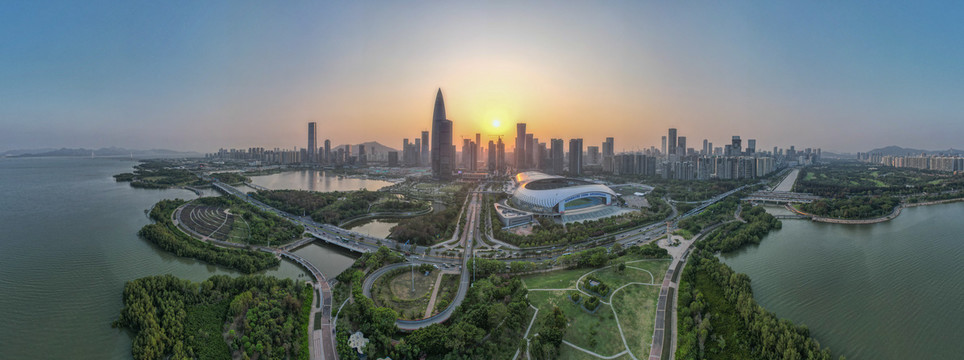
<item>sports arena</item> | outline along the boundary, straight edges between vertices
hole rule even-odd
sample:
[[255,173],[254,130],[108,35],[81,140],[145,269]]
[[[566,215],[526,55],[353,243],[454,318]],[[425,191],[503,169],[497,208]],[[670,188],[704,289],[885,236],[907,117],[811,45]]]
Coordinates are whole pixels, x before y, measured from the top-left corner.
[[560,215],[579,210],[610,205],[618,195],[607,186],[582,180],[550,175],[539,172],[530,171],[517,174],[515,180],[517,186],[510,200],[512,206],[521,210],[544,215]]

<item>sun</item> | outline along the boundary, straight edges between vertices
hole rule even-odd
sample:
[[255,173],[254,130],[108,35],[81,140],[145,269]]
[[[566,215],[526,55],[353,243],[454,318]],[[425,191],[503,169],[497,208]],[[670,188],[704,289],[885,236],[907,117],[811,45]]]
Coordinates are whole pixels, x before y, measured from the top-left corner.
[[501,123],[499,119],[493,119],[492,124],[493,127],[496,128],[500,127]]

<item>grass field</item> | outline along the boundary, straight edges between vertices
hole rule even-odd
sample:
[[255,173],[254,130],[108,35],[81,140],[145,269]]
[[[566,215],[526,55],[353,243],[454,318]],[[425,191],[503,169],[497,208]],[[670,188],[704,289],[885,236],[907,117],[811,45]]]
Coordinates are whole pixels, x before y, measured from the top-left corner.
[[433,310],[433,315],[438,313],[445,309],[451,302],[454,298],[458,290],[460,276],[457,274],[443,274],[442,280],[440,286],[437,296],[435,306]]
[[656,308],[660,287],[656,286],[628,286],[618,292],[613,296],[612,303],[616,311],[630,349],[639,358],[647,357],[650,349],[653,331]]
[[422,318],[427,307],[439,270],[432,270],[427,276],[423,273],[416,270],[415,275],[415,292],[412,291],[412,277],[411,272],[407,270],[393,276],[386,275],[376,281],[372,287],[372,296],[376,305],[391,308],[397,312],[402,319],[418,319]]
[[[660,284],[671,260],[636,259],[632,257],[623,257],[613,261],[613,265],[626,262],[627,268],[618,272],[615,266],[599,269],[586,269],[564,270],[529,276],[522,279],[530,290],[529,295],[530,304],[540,309],[540,316],[530,333],[530,337],[539,332],[541,318],[555,306],[559,307],[570,322],[563,339],[584,349],[606,356],[610,356],[626,351],[614,312],[614,308],[629,348],[636,357],[646,357],[651,343],[656,304],[659,291],[659,285],[628,284],[633,283]],[[579,278],[590,272],[611,287],[611,293],[601,300],[607,302],[612,301],[611,305],[601,304],[595,313],[589,313],[570,300],[570,295],[578,291],[574,289]],[[592,359],[592,356],[564,344],[560,347],[560,359]],[[568,290],[541,291],[532,289],[572,289]]]

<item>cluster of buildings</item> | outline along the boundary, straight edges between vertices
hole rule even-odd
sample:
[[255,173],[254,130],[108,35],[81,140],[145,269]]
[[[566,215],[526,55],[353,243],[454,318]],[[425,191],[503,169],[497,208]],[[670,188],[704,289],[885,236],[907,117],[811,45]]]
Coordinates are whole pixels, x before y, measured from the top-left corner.
[[930,170],[950,172],[959,172],[964,171],[964,158],[958,156],[930,155],[922,154],[915,156],[906,156],[884,155],[877,153],[857,153],[858,160],[871,163],[894,167],[903,167],[924,170]]
[[324,148],[296,148],[289,150],[277,148],[271,149],[266,149],[262,147],[256,147],[245,149],[220,149],[215,153],[206,154],[206,158],[212,159],[245,161],[255,165],[279,165],[312,164],[338,166],[351,165],[367,165],[370,155],[364,144],[353,146],[356,150],[354,155],[350,144],[332,148],[330,140],[324,140]]
[[258,148],[221,150],[207,156],[223,159],[243,160],[263,164],[293,164],[331,166],[367,166],[374,163],[391,167],[430,167],[433,177],[440,179],[483,177],[493,174],[510,174],[527,171],[537,171],[551,175],[576,177],[599,174],[650,176],[682,180],[731,179],[754,178],[764,176],[784,166],[804,165],[819,161],[821,149],[797,151],[792,145],[787,149],[774,148],[770,151],[758,151],[755,138],[746,140],[745,146],[740,136],[733,136],[728,144],[718,147],[704,138],[701,148],[688,147],[687,136],[681,136],[675,128],[670,128],[662,138],[660,149],[652,146],[648,149],[616,153],[614,137],[608,137],[600,145],[587,145],[582,138],[541,140],[523,123],[517,123],[513,150],[509,154],[501,136],[494,136],[483,143],[482,134],[476,133],[474,137],[462,137],[460,145],[454,142],[453,121],[446,118],[445,106],[442,93],[439,88],[436,97],[430,131],[423,131],[416,137],[403,139],[400,151],[392,150],[377,154],[363,145],[331,147],[331,140],[324,140],[323,146],[317,142],[317,123],[309,122],[307,148],[287,150]]

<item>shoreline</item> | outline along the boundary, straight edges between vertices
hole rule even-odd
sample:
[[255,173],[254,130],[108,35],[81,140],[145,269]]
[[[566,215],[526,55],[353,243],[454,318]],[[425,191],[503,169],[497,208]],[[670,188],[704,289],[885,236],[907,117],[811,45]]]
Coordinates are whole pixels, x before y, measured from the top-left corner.
[[797,209],[789,204],[785,206],[786,209],[796,214],[808,217],[815,222],[839,224],[858,225],[864,225],[882,223],[895,219],[900,215],[903,209],[908,208],[923,206],[939,205],[960,202],[964,202],[964,198],[958,198],[954,199],[948,199],[914,203],[902,203],[895,207],[890,214],[880,217],[868,219],[843,219],[817,216]]

